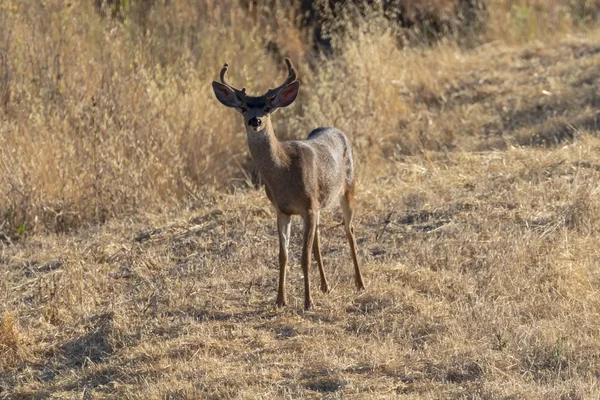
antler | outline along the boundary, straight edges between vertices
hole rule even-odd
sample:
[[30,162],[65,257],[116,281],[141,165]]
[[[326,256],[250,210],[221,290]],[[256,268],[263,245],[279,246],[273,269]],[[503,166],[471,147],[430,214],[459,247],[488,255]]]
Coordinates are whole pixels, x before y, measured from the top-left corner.
[[292,64],[291,60],[287,57],[285,60],[288,70],[288,76],[284,82],[283,84],[278,87],[273,89],[269,89],[266,94],[261,97],[269,98],[273,97],[284,87],[297,79],[297,73],[295,69]]
[[228,83],[226,82],[225,77],[228,70],[228,65],[229,64],[225,63],[220,72],[220,75],[221,83],[225,85],[234,91],[238,97],[238,98],[243,99],[246,97],[246,88],[242,88],[242,90],[240,90],[234,87]]

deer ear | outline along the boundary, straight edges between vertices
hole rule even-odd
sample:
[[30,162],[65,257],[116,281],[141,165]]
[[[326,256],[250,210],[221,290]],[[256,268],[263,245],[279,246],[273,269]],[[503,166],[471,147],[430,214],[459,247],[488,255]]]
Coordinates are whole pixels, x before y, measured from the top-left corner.
[[228,107],[237,108],[242,105],[242,101],[238,98],[236,94],[232,89],[227,86],[215,81],[213,81],[212,85],[216,98],[224,105]]
[[290,105],[296,98],[299,92],[300,82],[296,80],[279,90],[275,97],[270,101],[270,105],[275,108],[286,107]]

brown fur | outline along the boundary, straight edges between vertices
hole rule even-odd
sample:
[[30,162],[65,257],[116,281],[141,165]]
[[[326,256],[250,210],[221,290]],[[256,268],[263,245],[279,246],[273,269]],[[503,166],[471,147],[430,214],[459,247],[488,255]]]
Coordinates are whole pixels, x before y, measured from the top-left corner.
[[[357,248],[352,222],[354,197],[354,169],[351,144],[345,134],[336,128],[322,127],[313,130],[306,140],[280,142],[275,134],[269,117],[276,108],[291,104],[299,91],[299,82],[293,79],[285,84],[261,97],[246,96],[244,90],[240,91],[226,84],[224,78],[226,67],[221,72],[222,83],[212,83],[216,96],[224,105],[235,108],[244,116],[250,153],[264,180],[267,197],[276,208],[280,246],[279,258],[280,274],[277,305],[283,307],[286,303],[285,285],[291,215],[300,215],[304,221],[303,249],[301,262],[304,275],[305,289],[305,309],[311,308],[313,303],[310,292],[309,271],[311,250],[318,264],[321,280],[321,291],[329,292],[321,255],[318,224],[320,210],[339,202],[343,211],[346,234],[350,245],[355,271],[355,284],[361,290],[364,286],[358,263]],[[295,72],[288,59],[289,76],[295,78]]]

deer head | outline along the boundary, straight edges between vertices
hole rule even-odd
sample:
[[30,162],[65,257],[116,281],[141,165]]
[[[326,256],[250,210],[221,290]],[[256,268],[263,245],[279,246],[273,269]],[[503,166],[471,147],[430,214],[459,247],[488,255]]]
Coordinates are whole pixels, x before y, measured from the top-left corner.
[[235,109],[242,114],[246,128],[256,132],[263,130],[266,126],[271,114],[279,108],[288,106],[296,99],[300,87],[300,83],[297,79],[297,73],[289,59],[285,60],[288,70],[288,76],[281,86],[274,89],[269,89],[264,95],[256,97],[247,95],[245,87],[240,90],[232,86],[226,82],[225,77],[228,70],[228,65],[226,62],[220,72],[220,82],[213,81],[212,86],[217,99],[224,105]]

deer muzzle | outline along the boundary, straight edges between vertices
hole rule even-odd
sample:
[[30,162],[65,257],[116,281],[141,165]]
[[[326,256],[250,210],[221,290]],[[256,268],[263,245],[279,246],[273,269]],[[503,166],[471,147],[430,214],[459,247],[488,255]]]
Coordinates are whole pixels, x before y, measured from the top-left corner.
[[254,117],[248,120],[248,126],[257,129],[255,128],[260,128],[262,124],[262,120],[261,119],[257,117]]

